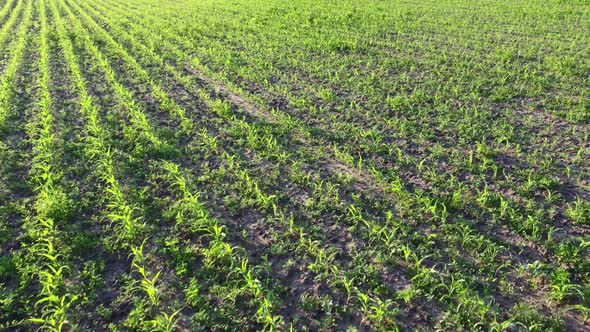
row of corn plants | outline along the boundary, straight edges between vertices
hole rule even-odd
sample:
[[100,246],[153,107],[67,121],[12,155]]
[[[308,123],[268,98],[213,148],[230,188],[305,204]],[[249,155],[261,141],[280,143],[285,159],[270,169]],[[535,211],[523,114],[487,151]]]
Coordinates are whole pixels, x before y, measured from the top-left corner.
[[105,186],[103,194],[107,203],[107,218],[111,221],[121,247],[128,250],[132,259],[131,265],[133,270],[139,278],[134,288],[142,291],[147,297],[151,306],[158,312],[157,318],[144,322],[147,327],[159,325],[163,320],[165,324],[173,319],[173,315],[166,313],[160,306],[159,291],[157,285],[160,272],[151,272],[146,263],[144,245],[147,239],[144,234],[145,224],[138,216],[138,208],[129,202],[117,177],[117,173],[108,131],[103,127],[99,114],[99,110],[95,103],[95,99],[89,94],[85,77],[79,65],[80,61],[71,41],[60,11],[55,2],[51,1],[53,16],[57,26],[61,46],[64,52],[80,98],[81,113],[85,118],[87,135],[86,148],[87,155],[96,163],[97,171]]
[[14,7],[14,5],[15,1],[13,0],[11,1],[7,1],[3,4],[5,5],[0,10],[0,21],[4,21],[4,20],[8,14]]
[[[50,90],[52,83],[50,72],[50,61],[48,41],[48,23],[45,2],[35,4],[40,18],[39,62],[38,66],[40,74],[38,82],[39,90],[39,112],[28,125],[29,137],[33,140],[32,157],[30,176],[35,184],[36,197],[33,211],[25,225],[29,242],[24,260],[27,264],[23,268],[23,273],[33,275],[40,285],[32,316],[27,322],[40,324],[42,329],[59,331],[76,328],[75,323],[71,321],[70,308],[77,299],[77,295],[69,294],[66,289],[65,282],[70,272],[68,244],[63,241],[61,228],[68,220],[70,203],[63,186],[64,177],[60,170],[63,162],[59,152],[55,121],[55,105]],[[30,12],[32,5],[30,1],[28,9]],[[30,25],[30,13],[27,19]]]
[[203,252],[206,266],[225,262],[229,265],[229,269],[243,278],[244,286],[252,295],[258,306],[256,313],[257,320],[263,325],[265,330],[274,331],[284,329],[284,322],[282,317],[275,314],[275,305],[269,297],[267,292],[255,276],[252,267],[246,258],[241,257],[237,248],[226,241],[226,231],[216,218],[211,217],[200,200],[198,195],[190,190],[185,177],[177,164],[163,161],[162,166],[166,173],[167,183],[175,189],[178,205],[176,224],[187,223],[186,216],[195,216],[192,226],[204,233],[210,239],[209,246]]
[[[0,93],[2,97],[2,110],[5,117],[4,121],[11,121],[11,127],[5,126],[1,133],[2,160],[3,171],[14,172],[14,174],[3,174],[2,182],[20,180],[21,173],[26,173],[27,167],[19,163],[18,159],[27,156],[27,150],[18,152],[15,148],[24,146],[10,141],[16,135],[20,135],[23,131],[24,115],[13,112],[26,103],[22,99],[22,82],[23,72],[27,67],[23,63],[27,55],[25,51],[28,47],[33,47],[29,36],[34,14],[33,2],[23,2],[13,14],[14,19],[11,24],[7,23],[9,27],[14,24],[17,17],[21,18],[20,24],[9,46],[13,48],[14,52],[7,52],[10,61],[2,79],[4,89]],[[7,308],[15,310],[14,314],[9,312],[6,321],[0,322],[0,328],[5,329],[23,323],[15,318],[22,317],[25,301],[23,295],[22,286],[26,284],[26,279],[22,279],[18,274],[20,259],[27,254],[25,250],[7,250],[2,253],[3,258],[12,263],[12,274],[9,280],[14,282],[8,282],[6,288],[4,282],[0,283],[2,317],[5,318]],[[15,200],[13,192],[2,192],[8,195],[2,199],[2,207],[9,213],[6,217],[7,226],[12,230],[13,241],[20,241],[19,236],[34,234],[35,229],[25,230],[22,226],[22,219],[25,213],[22,208],[22,201]],[[43,248],[37,247],[32,250],[37,254],[36,258],[43,258]],[[25,188],[21,184],[20,188]]]
[[0,31],[0,44],[3,44],[10,35],[9,34],[10,30],[18,23],[18,18],[22,13],[21,11],[23,7],[23,3],[19,2],[16,6],[11,6],[13,5],[7,6],[2,10],[2,17],[4,17],[10,13],[10,15],[6,21],[3,24]]

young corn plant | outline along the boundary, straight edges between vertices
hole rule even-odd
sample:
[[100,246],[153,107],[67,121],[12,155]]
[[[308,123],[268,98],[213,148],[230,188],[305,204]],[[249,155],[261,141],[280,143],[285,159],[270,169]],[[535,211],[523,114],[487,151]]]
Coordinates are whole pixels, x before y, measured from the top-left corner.
[[153,277],[148,277],[148,271],[146,268],[146,259],[144,253],[144,246],[147,239],[139,246],[132,246],[131,249],[132,253],[131,255],[133,260],[132,265],[141,276],[142,277],[139,288],[145,292],[148,296],[151,302],[154,307],[158,307],[160,304],[160,299],[158,290],[156,284],[161,272],[157,272]]

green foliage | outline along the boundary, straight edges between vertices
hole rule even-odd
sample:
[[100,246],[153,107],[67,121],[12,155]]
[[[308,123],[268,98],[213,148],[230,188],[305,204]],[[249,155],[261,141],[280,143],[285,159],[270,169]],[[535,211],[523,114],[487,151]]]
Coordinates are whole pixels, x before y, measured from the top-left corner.
[[554,331],[579,329],[588,321],[590,292],[588,164],[588,35],[582,27],[590,13],[582,2],[539,2],[492,0],[474,7],[463,1],[430,2],[286,1],[6,0],[0,6],[0,46],[4,51],[0,68],[0,329],[177,331],[182,330],[397,330]]

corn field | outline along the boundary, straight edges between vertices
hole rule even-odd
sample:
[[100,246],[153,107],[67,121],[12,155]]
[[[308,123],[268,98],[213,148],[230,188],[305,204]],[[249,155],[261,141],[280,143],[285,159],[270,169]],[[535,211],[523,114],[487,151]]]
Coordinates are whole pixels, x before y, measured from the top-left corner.
[[277,0],[0,0],[0,330],[24,331],[590,331],[590,1],[425,0],[303,0],[288,2]]

